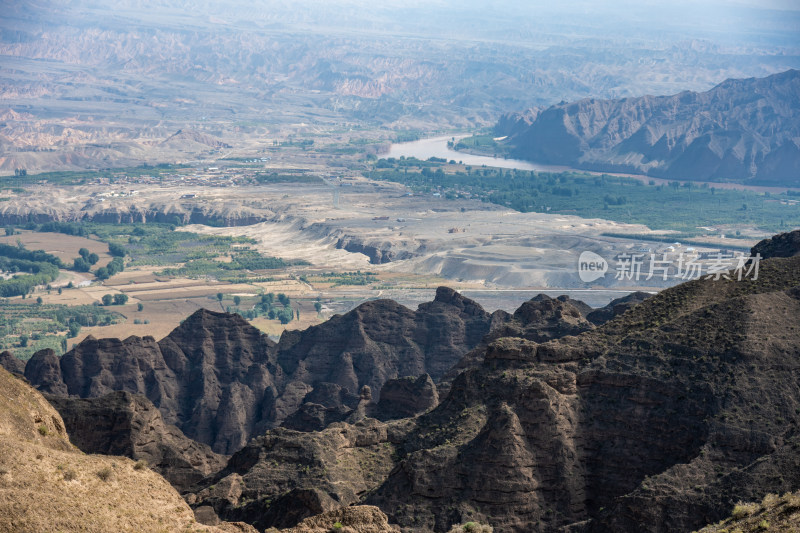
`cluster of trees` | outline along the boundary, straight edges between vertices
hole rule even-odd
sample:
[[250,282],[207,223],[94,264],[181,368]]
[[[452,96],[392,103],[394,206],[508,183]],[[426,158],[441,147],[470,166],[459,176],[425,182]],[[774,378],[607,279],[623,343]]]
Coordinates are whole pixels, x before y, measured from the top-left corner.
[[261,300],[256,307],[262,309],[269,319],[278,319],[283,324],[287,324],[295,318],[299,319],[299,309],[296,313],[290,305],[291,303],[290,298],[283,293],[278,293],[277,298],[282,307],[279,308],[273,305],[275,296],[272,292],[262,296]]
[[59,266],[63,266],[61,260],[54,256],[42,251],[31,251],[26,249],[20,244],[16,246],[0,244],[0,270],[11,273],[12,278],[0,281],[0,297],[24,296],[31,292],[35,286],[49,284],[57,278],[59,273]]
[[124,271],[124,262],[122,257],[114,257],[108,264],[106,267],[102,267],[98,268],[95,274],[97,278],[101,280],[105,280],[118,273]]
[[106,294],[102,296],[102,302],[104,306],[117,305],[125,305],[128,300],[128,296],[121,293],[111,295],[113,294]]
[[[237,312],[247,319],[253,319],[259,316],[265,316],[271,320],[278,319],[282,324],[286,324],[295,319],[300,319],[299,310],[292,309],[290,298],[283,293],[279,293],[277,296],[273,293],[269,293],[261,296],[260,300],[254,305],[252,309],[243,310],[233,309],[228,305],[227,312]],[[241,302],[241,298],[236,294],[233,298],[233,302],[237,309]],[[224,293],[217,293],[217,297],[221,304],[224,298]]]
[[228,270],[260,270],[284,268],[290,264],[279,258],[263,256],[260,253],[252,251],[246,251],[235,255],[230,263],[222,263],[221,267]]
[[90,268],[99,261],[99,256],[95,253],[91,252],[86,248],[80,248],[79,253],[79,257],[75,258],[73,262],[73,270],[80,272],[89,272]]
[[605,208],[610,205],[623,205],[627,204],[627,198],[621,195],[617,196],[613,196],[608,194],[606,194],[603,199]]

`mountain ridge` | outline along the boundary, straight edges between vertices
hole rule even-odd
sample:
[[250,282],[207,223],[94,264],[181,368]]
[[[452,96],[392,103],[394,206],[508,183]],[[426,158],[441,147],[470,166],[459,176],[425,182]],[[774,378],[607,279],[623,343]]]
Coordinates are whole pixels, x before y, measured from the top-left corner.
[[800,148],[797,141],[800,132],[800,70],[788,70],[763,78],[728,79],[705,92],[684,91],[670,96],[644,96],[609,100],[587,99],[555,105],[543,110],[506,115],[496,126],[495,134],[507,136],[512,156],[539,162],[605,172],[630,172],[662,178],[701,181],[724,181],[785,186],[800,186]]

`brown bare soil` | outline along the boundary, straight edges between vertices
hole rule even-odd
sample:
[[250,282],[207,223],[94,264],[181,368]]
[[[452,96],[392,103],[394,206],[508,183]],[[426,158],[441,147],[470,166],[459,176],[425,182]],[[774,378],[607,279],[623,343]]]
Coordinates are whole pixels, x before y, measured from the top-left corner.
[[146,468],[136,468],[133,461],[125,458],[83,454],[70,444],[60,415],[41,395],[23,381],[0,368],[0,533],[37,532],[179,532],[219,532],[223,529],[198,525],[190,508],[162,477]]
[[43,250],[60,258],[66,263],[70,263],[79,255],[78,251],[82,248],[86,248],[92,253],[96,253],[99,258],[98,265],[106,265],[112,259],[108,252],[108,245],[98,241],[82,237],[53,233],[36,232],[25,230],[15,230],[20,233],[10,236],[4,235],[0,236],[0,243],[14,245],[20,241],[28,250]]

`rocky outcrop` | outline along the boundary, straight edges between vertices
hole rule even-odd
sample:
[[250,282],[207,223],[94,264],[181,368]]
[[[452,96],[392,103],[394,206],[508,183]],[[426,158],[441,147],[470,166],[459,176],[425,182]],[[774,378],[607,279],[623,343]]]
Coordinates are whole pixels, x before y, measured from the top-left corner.
[[412,417],[431,409],[438,404],[439,398],[436,386],[429,375],[425,374],[416,378],[410,377],[388,380],[381,389],[380,398],[376,408],[375,417],[381,420],[385,420]]
[[338,239],[336,243],[336,248],[345,250],[352,253],[358,253],[366,255],[372,264],[382,264],[411,258],[415,255],[407,250],[394,250],[391,242],[364,242],[360,237],[353,235],[348,235]]
[[361,505],[363,506],[344,507],[305,519],[296,526],[282,531],[282,533],[328,533],[333,528],[342,533],[388,533],[394,531],[400,531],[399,527],[390,525],[387,517],[378,507]]
[[358,421],[366,415],[368,400],[361,397],[364,388],[379,392],[388,379],[426,374],[437,380],[481,340],[489,330],[494,319],[476,303],[447,288],[438,289],[435,301],[420,305],[416,312],[389,300],[368,301],[352,311],[304,331],[285,331],[278,346],[239,316],[199,309],[159,343],[151,337],[131,337],[125,340],[88,338],[60,358],[50,350],[35,353],[25,368],[25,377],[44,393],[61,396],[95,398],[117,390],[145,396],[160,410],[166,423],[175,425],[191,439],[210,445],[216,453],[229,454],[241,448],[252,437],[279,425],[305,430],[319,430],[336,421]]
[[609,304],[602,308],[594,310],[585,315],[587,320],[595,325],[601,325],[618,316],[624,314],[627,310],[653,295],[649,293],[637,291],[620,298],[612,300]]
[[764,78],[727,80],[705,93],[684,92],[671,96],[628,98],[613,100],[587,99],[572,103],[557,104],[534,115],[524,114],[515,119],[507,117],[497,125],[496,135],[509,135],[515,156],[541,162],[599,171],[636,172],[662,178],[763,183],[797,186],[800,173],[800,149],[796,140],[800,134],[800,71],[790,70]]
[[300,431],[318,431],[335,422],[345,421],[348,417],[358,406],[361,400],[360,396],[352,393],[347,389],[333,383],[320,383],[305,395],[299,408],[284,420],[283,427]]
[[282,420],[299,409],[312,384],[333,383],[350,391],[360,391],[365,384],[373,391],[380,391],[387,380],[405,376],[429,374],[434,381],[439,379],[489,332],[493,318],[476,303],[445,287],[439,287],[434,301],[420,305],[415,312],[391,300],[377,300],[364,303],[345,315],[335,315],[326,322],[303,331],[285,331],[278,345],[277,361],[286,377],[285,392],[276,401],[277,418]]
[[403,420],[386,425],[371,418],[353,425],[344,423],[335,424],[319,432],[301,432],[280,428],[274,429],[250,441],[247,446],[232,456],[225,469],[204,481],[187,500],[195,507],[211,507],[219,517],[228,520],[243,520],[261,529],[268,527],[289,528],[306,518],[358,502],[362,495],[376,488],[388,475],[394,464],[395,443],[402,438],[409,426]]
[[486,335],[475,349],[467,353],[444,377],[441,384],[445,390],[456,376],[466,369],[480,364],[487,352],[490,343],[495,340],[506,337],[520,338],[538,342],[543,342],[571,335],[577,335],[593,328],[593,324],[588,321],[585,317],[592,309],[583,302],[564,296],[552,298],[544,294],[540,294],[523,304],[511,315],[499,311],[495,313],[490,333]]
[[145,397],[124,392],[115,392],[98,398],[83,399],[48,396],[48,401],[57,409],[63,420],[72,443],[85,453],[122,456],[145,462],[150,468],[159,473],[180,491],[187,490],[193,484],[223,468],[228,457],[213,453],[208,446],[189,439],[176,427],[165,423],[158,409]]
[[256,429],[259,422],[269,418],[282,374],[275,364],[273,342],[238,315],[217,313],[202,309],[192,315],[160,342],[151,337],[130,337],[124,340],[87,338],[59,359],[51,350],[37,352],[26,365],[25,377],[41,391],[54,395],[87,398],[96,398],[115,391],[124,391],[145,396],[159,408],[166,423],[176,425],[190,438],[209,445],[218,453],[229,453],[241,447]]
[[800,254],[800,229],[795,231],[783,233],[762,241],[751,249],[751,256],[760,255],[764,259],[772,257],[792,257]]
[[557,300],[537,298],[516,315],[508,336],[489,339],[484,355],[458,373],[437,407],[418,416],[382,423],[367,418],[356,424],[335,424],[320,432],[269,431],[233,456],[224,471],[202,482],[193,505],[210,506],[221,518],[250,521],[260,527],[284,527],[304,515],[358,502],[378,506],[392,522],[410,530],[446,532],[454,525],[472,521],[492,525],[496,531],[670,532],[692,530],[725,517],[736,502],[758,500],[768,492],[782,493],[800,484],[800,457],[796,427],[800,422],[799,337],[791,333],[800,327],[800,257],[763,260],[758,280],[734,281],[697,280],[664,291],[641,302],[601,326],[555,339],[533,340],[521,321],[539,322],[559,310],[577,326],[584,318]]
[[25,367],[25,362],[17,358],[7,351],[3,351],[0,355],[0,367],[4,368],[9,372],[16,374],[23,374]]

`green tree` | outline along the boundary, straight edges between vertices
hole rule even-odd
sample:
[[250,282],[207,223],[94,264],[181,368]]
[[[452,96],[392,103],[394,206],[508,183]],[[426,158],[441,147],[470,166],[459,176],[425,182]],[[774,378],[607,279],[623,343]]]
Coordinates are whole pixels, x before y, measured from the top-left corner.
[[95,275],[98,279],[103,280],[107,280],[110,276],[110,274],[107,267],[100,267],[95,271]]
[[314,307],[316,311],[318,314],[321,313],[322,305],[320,302],[315,302],[314,305]]
[[15,234],[16,233],[15,228],[11,226],[8,226],[5,228],[5,232],[6,236],[11,236]]
[[95,253],[91,253],[84,259],[91,265],[95,265],[99,260],[99,256]]
[[124,260],[120,257],[115,257],[106,267],[108,270],[110,277],[124,270]]
[[224,296],[223,293],[219,292],[218,291],[217,295],[216,295],[219,302],[222,302]]
[[79,252],[80,257],[88,261],[88,257],[90,254],[89,250],[86,248],[80,248],[78,254]]
[[106,294],[102,296],[102,302],[104,306],[108,306],[112,305],[113,297],[111,294]]
[[278,299],[281,304],[285,307],[289,305],[290,301],[290,298],[283,293],[279,293],[278,295]]
[[114,305],[124,305],[126,304],[128,300],[128,296],[120,293],[118,294],[113,295]]
[[36,299],[38,305],[41,305],[43,302],[43,300],[41,296],[37,297],[37,301]]
[[24,334],[20,335],[20,346],[23,347],[27,347],[29,340],[29,338],[27,334]]
[[77,322],[72,321],[69,325],[68,330],[69,328],[69,333],[67,337],[72,338],[76,337],[79,333],[81,328],[81,325]]
[[233,298],[234,305],[238,307],[240,305],[241,301],[241,297],[237,295],[236,294]]
[[80,272],[88,272],[90,268],[90,264],[82,257],[74,258],[73,266],[73,270]]
[[109,250],[109,254],[116,257],[124,257],[126,254],[126,249],[122,245],[115,243],[109,243],[108,246]]
[[140,302],[138,303],[137,304],[137,311],[141,312],[142,311],[144,307],[142,303]]

